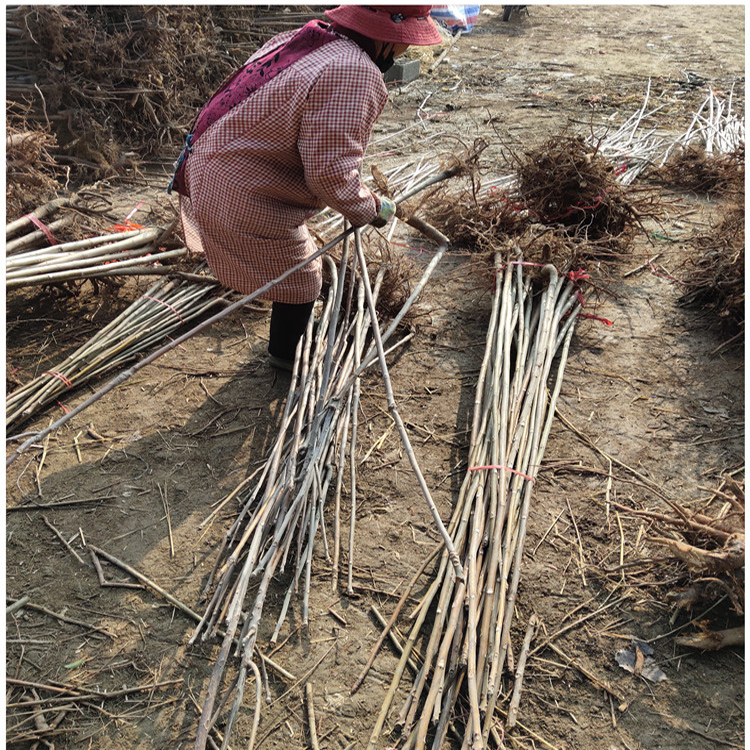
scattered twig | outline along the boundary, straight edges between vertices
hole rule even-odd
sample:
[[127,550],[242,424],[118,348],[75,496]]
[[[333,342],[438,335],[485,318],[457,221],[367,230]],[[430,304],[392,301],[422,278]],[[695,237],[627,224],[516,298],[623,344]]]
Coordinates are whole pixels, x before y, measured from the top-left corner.
[[72,547],[62,535],[59,531],[48,519],[45,515],[41,515],[44,522],[53,532],[68,550],[77,560],[80,564],[86,565],[85,561],[81,557]]
[[312,683],[308,682],[305,685],[305,695],[307,710],[308,725],[310,737],[310,743],[312,750],[319,750],[317,731],[314,709]]

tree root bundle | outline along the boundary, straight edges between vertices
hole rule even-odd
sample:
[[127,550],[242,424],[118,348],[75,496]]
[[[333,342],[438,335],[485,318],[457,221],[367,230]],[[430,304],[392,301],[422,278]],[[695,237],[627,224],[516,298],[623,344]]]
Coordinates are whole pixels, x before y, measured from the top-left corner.
[[14,117],[9,114],[6,131],[6,216],[13,217],[20,216],[34,209],[40,201],[53,197],[59,187],[59,180],[63,171],[56,163],[52,155],[57,143],[56,137],[50,133],[48,128],[36,125],[30,126],[23,117]]
[[624,190],[615,179],[615,167],[580,136],[559,136],[548,140],[538,148],[530,150],[521,156],[517,169],[518,179],[517,189],[521,203],[538,222],[547,225],[562,226],[569,235],[596,243],[603,240],[620,248],[628,244],[630,231],[639,218],[637,210],[628,200]]
[[745,218],[744,203],[733,202],[725,206],[723,217],[712,233],[697,236],[694,241],[698,251],[697,257],[689,262],[686,278],[687,290],[680,298],[681,304],[697,306],[713,314],[720,327],[730,335],[744,332],[745,314]]
[[[629,567],[638,563],[638,591],[653,590],[659,600],[671,602],[676,614],[686,612],[698,621],[691,623],[699,627],[699,633],[679,636],[675,641],[680,645],[703,649],[713,649],[737,643],[738,631],[735,627],[725,632],[726,625],[744,618],[745,590],[744,572],[745,560],[745,504],[744,481],[744,467],[723,476],[718,486],[698,504],[688,504],[666,500],[668,507],[664,512],[616,505],[619,510],[643,519],[645,531],[643,537],[646,543],[640,550],[638,560],[617,567],[613,574],[621,577]],[[729,604],[721,609],[715,609],[723,600]]]
[[6,60],[8,64],[7,99],[32,107],[29,118],[41,123],[50,122],[59,146],[56,158],[61,165],[69,166],[74,179],[98,179],[132,169],[141,159],[170,150],[177,152],[196,112],[233,68],[242,63],[260,44],[279,31],[291,28],[317,15],[310,10],[285,15],[273,6],[28,5],[8,8],[6,27],[9,41]]
[[430,196],[429,220],[450,236],[452,242],[458,246],[471,248],[485,252],[497,252],[506,242],[522,233],[527,225],[528,220],[523,207],[514,203],[505,192],[492,187],[488,190],[481,190],[477,179],[472,177],[470,185],[456,194],[448,194],[443,188],[438,195]]
[[[658,202],[653,192],[627,190],[619,181],[616,167],[582,137],[561,135],[550,139],[540,146],[523,153],[510,154],[509,160],[515,164],[515,175],[500,179],[500,184],[481,185],[476,171],[469,175],[468,184],[457,194],[444,189],[432,196],[428,216],[455,244],[480,251],[505,251],[509,242],[517,241],[524,249],[524,255],[563,266],[573,259],[577,262],[615,255],[627,249],[637,227],[645,217],[658,215]],[[546,250],[541,253],[540,234],[546,234]]]
[[745,178],[745,149],[743,144],[734,151],[724,154],[707,154],[704,147],[691,144],[674,151],[663,165],[653,171],[652,176],[665,184],[693,192],[726,196],[732,196],[744,190]]
[[[510,647],[510,632],[517,610],[516,596],[534,481],[549,435],[567,358],[568,349],[580,307],[580,293],[572,277],[560,275],[550,264],[542,269],[542,289],[532,283],[532,273],[524,270],[522,257],[505,260],[500,254],[496,257],[497,285],[475,399],[469,465],[448,530],[463,565],[463,581],[457,577],[445,553],[427,592],[409,618],[413,624],[367,748],[377,747],[408,660],[416,657],[415,644],[424,635],[420,668],[396,721],[406,750],[439,749],[450,731],[471,750],[502,746],[500,706],[510,691],[501,687]],[[514,696],[519,695],[523,669],[517,670]],[[507,714],[515,716],[518,697],[514,697]],[[527,640],[533,632],[533,619],[529,624]]]
[[729,474],[715,491],[708,508],[700,511],[694,511],[676,503],[671,506],[675,515],[660,517],[652,528],[651,541],[672,559],[677,561],[683,574],[683,584],[667,596],[679,608],[694,611],[697,606],[703,606],[722,596],[728,596],[737,615],[744,615],[745,515],[744,480],[739,483]]

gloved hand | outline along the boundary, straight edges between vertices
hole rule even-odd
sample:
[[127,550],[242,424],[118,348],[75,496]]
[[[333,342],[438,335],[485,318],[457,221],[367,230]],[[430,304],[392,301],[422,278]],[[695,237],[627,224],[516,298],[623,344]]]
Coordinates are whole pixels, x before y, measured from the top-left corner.
[[380,204],[380,209],[377,216],[372,220],[371,225],[377,228],[381,228],[385,226],[396,213],[396,205],[394,201],[384,196],[379,196]]

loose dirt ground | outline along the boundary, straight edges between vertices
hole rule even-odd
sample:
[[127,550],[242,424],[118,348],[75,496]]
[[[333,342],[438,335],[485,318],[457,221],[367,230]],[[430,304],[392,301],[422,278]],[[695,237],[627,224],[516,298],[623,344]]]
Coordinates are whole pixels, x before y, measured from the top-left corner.
[[[594,308],[614,325],[582,320],[575,336],[558,410],[575,429],[557,421],[534,495],[517,609],[519,634],[535,612],[549,634],[592,614],[555,641],[565,656],[544,649],[529,661],[517,726],[506,746],[582,750],[705,750],[744,746],[744,652],[737,648],[704,655],[675,647],[672,632],[690,622],[684,614],[675,617],[664,588],[639,587],[639,576],[608,573],[621,560],[655,553],[639,520],[616,512],[607,500],[664,510],[664,505],[633,470],[674,501],[694,501],[744,461],[744,352],[735,348],[713,353],[722,340],[711,317],[677,305],[684,266],[691,236],[712,227],[721,206],[708,197],[667,192],[670,216],[655,230],[678,241],[667,244],[639,235],[626,257],[600,272],[609,279]],[[219,323],[141,371],[10,466],[7,472],[6,584],[9,601],[28,595],[31,604],[6,618],[7,676],[30,683],[108,692],[166,682],[154,691],[95,701],[70,700],[53,742],[59,748],[189,749],[217,650],[214,642],[188,646],[194,622],[149,590],[101,587],[81,538],[134,567],[194,610],[233,510],[227,509],[207,531],[198,528],[213,506],[257,467],[273,438],[289,382],[266,365],[267,316],[249,311]],[[483,135],[491,144],[486,157],[501,170],[503,151],[532,146],[566,129],[621,122],[640,107],[650,79],[653,105],[664,104],[651,123],[675,137],[685,130],[709,87],[744,100],[744,10],[742,6],[541,6],[505,25],[498,6],[486,6],[474,31],[459,39],[436,70],[393,92],[369,148],[381,169],[418,153],[429,162]],[[309,631],[298,628],[300,612],[294,608],[273,658],[298,678],[310,674],[322,749],[365,748],[396,661],[395,653],[384,648],[361,689],[352,697],[349,690],[380,631],[369,611],[374,604],[386,615],[438,537],[395,433],[371,451],[389,426],[382,381],[374,375],[366,380],[355,562],[357,597],[331,593],[330,569],[321,555],[316,559]],[[425,297],[416,337],[391,366],[397,403],[433,495],[447,519],[465,467],[470,414],[488,317],[492,281],[486,259],[459,248],[447,255]],[[30,289],[7,298],[8,367],[24,382],[85,341],[146,288],[145,282],[68,299]],[[303,690],[270,673],[272,703],[263,707],[257,748],[309,748]],[[613,657],[633,636],[650,641],[668,680],[654,685],[619,668]],[[145,200],[135,220],[148,223],[148,209],[164,211],[158,180],[137,188],[111,187],[123,211]],[[251,732],[253,689],[230,745],[244,747]],[[8,711],[8,736],[16,737],[33,721],[16,707]],[[268,598],[267,638],[286,587],[280,584]],[[39,431],[61,413],[56,405],[22,427]],[[34,698],[29,685],[8,691],[10,703]],[[660,251],[659,275],[647,269],[625,276]],[[122,571],[106,565],[108,579],[133,583]],[[46,518],[80,555],[80,561],[56,538]],[[396,239],[412,248],[423,241],[400,231]],[[420,266],[430,254],[401,247]],[[91,390],[64,398],[67,409],[79,403]],[[169,508],[174,551],[170,547],[164,497]],[[38,610],[38,606],[73,620],[66,623]],[[397,737],[384,736],[380,747],[397,744]],[[616,697],[602,690],[594,678],[607,683]]]

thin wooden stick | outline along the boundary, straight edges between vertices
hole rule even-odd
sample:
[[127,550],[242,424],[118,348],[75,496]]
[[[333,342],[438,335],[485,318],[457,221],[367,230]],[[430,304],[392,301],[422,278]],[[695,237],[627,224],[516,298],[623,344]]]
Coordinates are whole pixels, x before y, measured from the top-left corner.
[[534,613],[530,618],[518,660],[515,677],[513,692],[510,704],[508,710],[508,716],[505,727],[508,731],[516,725],[518,711],[520,702],[520,697],[526,661],[531,642],[539,621]]
[[[366,267],[366,262],[362,248],[360,234],[358,230],[355,234],[355,245],[364,282],[364,286],[372,324],[372,328],[385,386],[389,410],[397,426],[406,452],[418,481],[424,498],[427,503],[436,526],[443,539],[457,579],[463,580],[464,576],[462,564],[451,539],[444,525],[416,459],[406,430],[397,409],[384,353],[381,334],[377,322],[377,317]],[[444,238],[445,246],[449,243],[448,239]]]
[[579,561],[579,570],[582,580],[582,584],[585,589],[587,585],[584,568],[585,568],[585,562],[583,554],[583,547],[580,534],[578,530],[577,524],[568,498],[566,498],[566,502],[568,510],[576,535],[578,543]]
[[254,716],[250,736],[248,743],[247,750],[253,750],[256,736],[260,720],[261,698],[261,680],[258,668],[255,662],[251,662],[250,665],[254,673],[256,685],[256,696]]
[[114,637],[112,633],[104,629],[83,621],[81,621],[53,611],[40,605],[35,604],[27,600],[23,605],[26,608],[34,610],[63,622],[76,625],[105,635],[110,638]]
[[41,515],[44,522],[53,532],[68,550],[81,564],[86,565],[85,561],[81,557],[72,547],[62,535],[56,527],[49,521],[45,515]]
[[425,560],[409,581],[405,588],[403,593],[375,644],[372,648],[368,660],[350,690],[350,694],[354,694],[359,689],[374,661],[380,648],[401,612],[408,598],[411,591],[419,578],[424,572],[429,564],[433,561],[442,548],[442,544],[439,544]]
[[316,722],[314,710],[312,683],[308,681],[305,685],[305,695],[307,711],[308,725],[310,736],[310,743],[312,750],[319,750]]
[[196,621],[200,621],[201,617],[191,609],[177,599],[164,589],[143,574],[133,568],[109,553],[89,543],[88,548],[93,551],[96,555],[102,557],[131,575],[132,576],[161,596],[178,609]]
[[97,692],[96,691],[84,692],[77,689],[69,689],[56,686],[30,682],[14,678],[6,677],[6,683],[23,687],[31,687],[64,694],[56,698],[41,699],[33,701],[26,701],[19,703],[10,703],[6,706],[15,708],[24,706],[58,702],[66,702],[74,698],[78,701],[86,701],[116,698],[156,689],[184,683],[182,679],[151,683],[152,684],[128,688],[126,687],[118,690]]
[[572,666],[592,682],[597,689],[601,689],[605,691],[620,703],[623,703],[623,697],[605,681],[597,676],[590,670],[581,664],[578,659],[569,657],[560,647],[553,643],[548,643],[547,646],[564,659],[567,666]]
[[160,485],[158,485],[165,513],[165,516],[167,524],[168,536],[170,548],[170,556],[174,558],[175,552],[173,535],[171,521],[171,515],[168,503],[167,494],[167,482],[165,482],[163,492]]
[[19,609],[21,609],[30,599],[30,595],[25,595],[11,604],[6,607],[6,617]]

